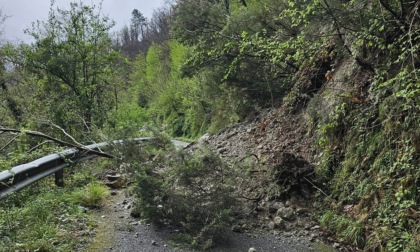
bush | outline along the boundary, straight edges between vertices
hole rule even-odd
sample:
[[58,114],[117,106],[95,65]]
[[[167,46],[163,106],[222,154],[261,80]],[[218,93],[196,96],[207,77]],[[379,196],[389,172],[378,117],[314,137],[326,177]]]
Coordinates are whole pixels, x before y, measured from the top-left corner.
[[207,151],[192,154],[179,150],[174,150],[169,152],[157,154],[152,161],[137,165],[136,182],[137,207],[141,210],[142,216],[157,224],[172,225],[182,230],[182,235],[174,238],[178,240],[187,241],[194,247],[203,249],[211,247],[216,239],[222,236],[231,219],[232,207],[236,203],[232,196],[233,186],[227,175],[228,169],[217,156]]

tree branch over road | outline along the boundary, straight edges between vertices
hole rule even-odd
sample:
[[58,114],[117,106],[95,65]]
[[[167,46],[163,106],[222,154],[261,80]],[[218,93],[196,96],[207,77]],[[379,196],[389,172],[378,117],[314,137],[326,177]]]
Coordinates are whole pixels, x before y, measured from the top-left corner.
[[110,154],[95,150],[87,148],[83,146],[67,142],[53,137],[40,132],[27,130],[23,130],[8,128],[0,127],[0,132],[25,133],[23,134],[25,134],[33,136],[45,138],[59,144],[63,146],[67,146],[75,148],[82,151],[86,151],[88,153],[92,153],[97,155],[100,156],[108,158],[114,158],[114,156],[110,155]]

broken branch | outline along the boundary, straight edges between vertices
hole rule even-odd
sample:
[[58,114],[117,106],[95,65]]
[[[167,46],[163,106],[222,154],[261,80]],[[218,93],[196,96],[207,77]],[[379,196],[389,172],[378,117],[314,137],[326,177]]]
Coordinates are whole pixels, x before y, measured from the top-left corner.
[[64,146],[67,146],[75,148],[79,150],[85,151],[88,153],[92,153],[97,155],[100,156],[108,158],[115,158],[112,155],[102,152],[87,148],[83,146],[74,144],[64,141],[55,138],[40,132],[27,130],[21,130],[9,128],[6,128],[0,127],[0,131],[4,132],[23,133],[29,135],[38,137],[42,137],[57,143]]

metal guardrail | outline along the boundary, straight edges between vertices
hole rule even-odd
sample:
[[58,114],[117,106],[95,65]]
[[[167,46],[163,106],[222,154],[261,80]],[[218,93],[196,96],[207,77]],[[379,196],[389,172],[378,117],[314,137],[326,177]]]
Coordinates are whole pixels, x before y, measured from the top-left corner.
[[[28,163],[13,167],[12,169],[0,172],[0,201],[11,194],[20,190],[52,174],[55,174],[55,182],[57,186],[64,186],[63,168],[67,167],[69,164],[81,162],[97,157],[97,155],[95,154],[75,149],[68,149],[57,153],[48,155]],[[137,144],[150,142],[155,138],[148,137],[144,138],[139,138],[123,140],[117,140],[110,142],[106,142],[83,146],[87,149],[98,150],[111,144],[122,144],[128,142],[136,143]],[[188,143],[175,140],[171,140],[175,145],[185,147]]]

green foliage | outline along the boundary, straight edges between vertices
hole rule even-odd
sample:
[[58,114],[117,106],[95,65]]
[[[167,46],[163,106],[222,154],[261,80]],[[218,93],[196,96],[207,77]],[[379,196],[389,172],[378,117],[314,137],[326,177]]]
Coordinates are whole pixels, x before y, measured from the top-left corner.
[[[417,31],[420,20],[411,16],[418,12],[413,9],[408,10],[413,3],[402,1],[400,5],[385,1],[372,2],[366,1],[351,1],[340,9],[336,8],[336,1],[319,1],[328,16],[334,19],[335,29],[344,33],[338,37],[347,51],[365,71],[370,72],[373,77],[366,81],[356,77],[355,89],[349,94],[328,102],[335,109],[328,115],[313,114],[313,121],[317,128],[315,135],[319,156],[318,175],[323,178],[327,189],[338,203],[333,216],[328,212],[323,219],[324,225],[334,230],[339,238],[368,250],[401,251],[415,251],[419,247],[418,212],[419,208],[418,185],[420,175],[418,167],[419,159],[419,133],[417,125],[420,121],[419,98],[418,59],[415,55],[420,44],[418,38],[412,31]],[[359,21],[350,19],[351,13],[360,16]],[[342,206],[353,207],[350,212],[344,212]],[[358,24],[361,29],[354,29]],[[359,229],[362,224],[366,229]],[[322,95],[327,96],[325,91]]]
[[71,188],[64,190],[58,189],[48,181],[43,181],[38,185],[34,186],[8,198],[2,201],[0,207],[0,251],[72,251],[78,249],[83,236],[90,234],[92,230],[92,223],[89,219],[89,217],[81,207],[71,202]]
[[[329,182],[329,187],[333,197],[338,199],[341,204],[354,204],[357,222],[367,226],[373,226],[373,229],[381,229],[392,226],[392,230],[398,230],[399,234],[406,234],[404,239],[395,232],[374,233],[370,235],[367,231],[361,233],[367,243],[352,243],[358,246],[366,246],[370,248],[397,246],[392,251],[404,250],[411,251],[418,245],[415,240],[418,233],[415,216],[408,214],[412,210],[416,211],[419,201],[417,184],[420,178],[418,168],[418,158],[415,142],[418,137],[418,131],[415,125],[419,123],[420,115],[408,106],[412,100],[403,100],[398,97],[398,91],[392,95],[381,101],[378,105],[370,104],[354,105],[343,103],[347,106],[337,105],[335,112],[319,124],[317,132],[320,136],[318,143],[321,148],[320,159],[320,164],[317,168],[319,175]],[[342,237],[348,237],[345,233],[338,234]]]
[[103,203],[107,196],[109,196],[109,192],[108,188],[101,184],[97,182],[92,182],[83,188],[76,191],[72,194],[72,200],[77,204],[79,204],[86,207],[99,207]]
[[22,47],[25,59],[25,67],[36,75],[43,90],[42,96],[49,101],[53,120],[64,128],[75,127],[76,122],[83,130],[83,126],[88,127],[95,125],[102,126],[106,118],[106,112],[115,105],[114,88],[112,84],[111,76],[116,74],[116,68],[114,63],[118,57],[118,53],[112,50],[111,43],[108,33],[113,26],[112,22],[96,13],[96,8],[79,3],[71,3],[69,10],[59,8],[55,10],[51,7],[48,21],[34,23],[32,29],[26,32],[36,40],[32,45]]
[[232,209],[235,201],[231,194],[233,186],[228,175],[229,171],[217,156],[206,151],[194,155],[176,150],[165,153],[160,152],[150,161],[137,164],[135,169],[136,175],[136,187],[135,191],[138,200],[136,205],[142,211],[142,216],[156,223],[173,225],[182,229],[182,235],[173,238],[178,241],[188,241],[192,246],[200,248],[209,248],[215,240],[220,238],[230,220]]
[[343,238],[345,242],[353,245],[357,247],[364,247],[366,242],[364,234],[365,230],[365,226],[362,224],[354,221],[347,217],[340,215],[338,215],[331,211],[327,211],[320,219],[320,223],[326,228],[331,229],[337,232],[339,236]]

